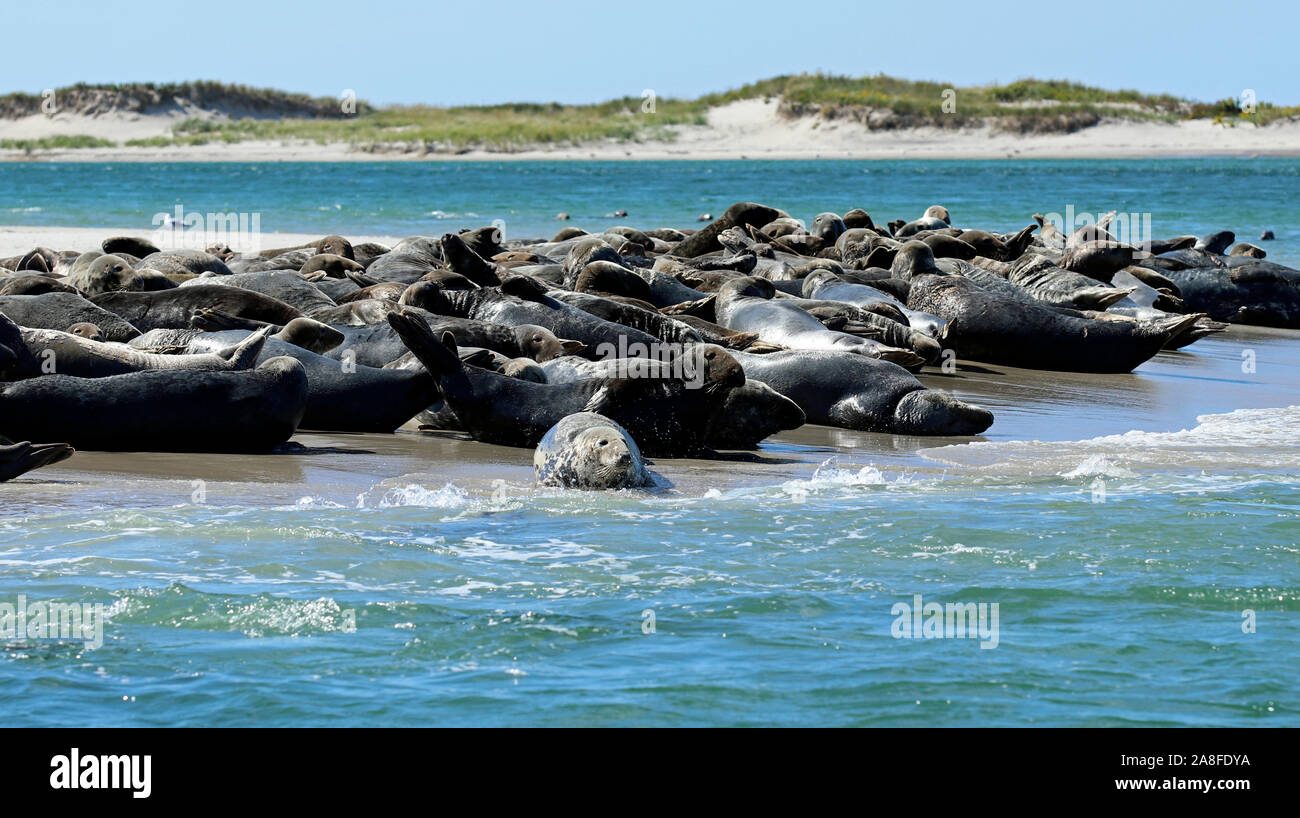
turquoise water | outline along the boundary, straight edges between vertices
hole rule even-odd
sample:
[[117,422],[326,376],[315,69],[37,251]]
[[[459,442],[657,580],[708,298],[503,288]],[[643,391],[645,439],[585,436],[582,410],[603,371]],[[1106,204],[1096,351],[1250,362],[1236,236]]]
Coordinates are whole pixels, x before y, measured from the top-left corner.
[[[925,380],[993,408],[998,419],[983,440],[910,438],[808,427],[769,441],[758,464],[661,460],[654,468],[673,486],[653,494],[560,492],[531,486],[530,452],[424,435],[299,435],[306,453],[258,457],[88,453],[0,487],[0,600],[101,602],[108,608],[100,648],[65,639],[0,638],[0,709],[8,725],[1029,725],[1300,725],[1300,332],[1248,329],[1159,356],[1129,376],[1083,376],[983,366]],[[1126,208],[1170,214],[1170,234],[1222,227],[1275,229],[1279,257],[1300,235],[1295,160],[1174,160],[1158,162],[408,164],[341,166],[0,165],[3,206],[30,208],[0,221],[71,225],[122,224],[183,198],[188,209],[261,210],[285,221],[264,228],[324,232],[434,232],[459,222],[419,215],[435,209],[497,218],[512,201],[522,231],[550,232],[554,210],[590,215],[623,206],[632,225],[689,224],[693,213],[741,198],[768,200],[800,216],[863,205],[879,218],[914,215],[933,200],[948,203],[958,221],[1011,228],[1035,210]],[[971,638],[895,639],[895,604],[923,601],[999,606],[996,648]],[[314,210],[328,184],[350,186],[336,213]],[[1240,370],[1244,349],[1256,351],[1257,372]]]
[[[1300,264],[1300,213],[1290,206],[1300,188],[1300,158],[1227,159],[919,161],[804,160],[799,161],[242,163],[9,163],[0,165],[0,224],[153,228],[152,215],[182,205],[187,212],[260,212],[263,231],[388,235],[431,234],[503,220],[510,237],[550,236],[559,228],[554,215],[568,211],[574,224],[591,229],[618,222],[642,226],[691,226],[702,212],[717,215],[739,199],[770,202],[805,220],[825,210],[867,209],[878,222],[919,216],[929,204],[945,203],[957,223],[1002,230],[1021,229],[1035,212],[1151,212],[1153,233],[1160,237],[1233,228],[1242,240],[1255,241],[1263,229],[1272,229],[1278,238],[1266,248],[1283,263]],[[603,219],[618,208],[628,211],[627,219]]]

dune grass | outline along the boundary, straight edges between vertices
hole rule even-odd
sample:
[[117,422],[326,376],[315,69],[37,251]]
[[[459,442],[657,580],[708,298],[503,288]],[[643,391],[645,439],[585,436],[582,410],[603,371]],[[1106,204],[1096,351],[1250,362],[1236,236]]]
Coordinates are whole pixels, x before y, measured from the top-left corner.
[[39,150],[87,148],[106,147],[117,147],[116,142],[87,135],[58,135],[32,139],[8,139],[0,140],[0,149],[21,150],[28,152]]
[[[186,119],[170,135],[125,141],[131,147],[187,146],[219,142],[304,140],[325,144],[346,144],[367,152],[408,151],[455,153],[476,149],[507,152],[537,147],[572,146],[607,140],[625,142],[672,141],[676,125],[705,123],[709,108],[749,99],[778,99],[783,116],[856,119],[872,129],[929,126],[948,128],[984,125],[1020,133],[1067,132],[1089,127],[1107,118],[1165,121],[1206,118],[1224,126],[1259,125],[1300,117],[1300,108],[1259,103],[1252,112],[1243,113],[1234,99],[1203,103],[1168,95],[1103,89],[1061,80],[1024,79],[1004,85],[960,87],[940,82],[906,80],[884,75],[851,77],[818,73],[778,76],[694,99],[626,97],[595,104],[521,103],[481,106],[396,106],[376,108],[358,100],[355,113],[341,112],[338,100],[213,83],[187,83],[178,85],[76,86],[58,91],[60,100],[89,100],[88,104],[104,106],[93,94],[98,87],[114,105],[138,105],[181,97],[233,114],[231,120]],[[111,142],[86,136],[0,141],[0,147],[29,149],[112,146]],[[39,98],[13,94],[0,98],[0,115],[37,104]]]

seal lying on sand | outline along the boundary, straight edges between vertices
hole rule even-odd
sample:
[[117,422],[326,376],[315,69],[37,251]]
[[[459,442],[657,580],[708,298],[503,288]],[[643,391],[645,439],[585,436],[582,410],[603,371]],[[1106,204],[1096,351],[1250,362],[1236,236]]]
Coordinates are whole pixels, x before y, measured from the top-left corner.
[[29,471],[64,460],[71,456],[76,450],[64,443],[54,443],[34,444],[30,442],[11,443],[0,437],[0,482],[8,481]]
[[[308,397],[306,410],[301,420],[301,428],[321,431],[390,433],[438,400],[438,388],[432,375],[424,369],[384,369],[335,360],[274,339],[268,339],[259,357],[262,364],[280,355],[296,359],[306,370],[308,381]],[[217,333],[202,333],[192,336],[187,343],[187,353],[212,353],[241,341],[248,336],[243,330]]]
[[611,489],[645,487],[653,484],[636,443],[622,427],[605,416],[588,411],[566,416],[549,430],[538,444],[534,457],[534,466],[539,485],[584,489]]
[[1026,300],[1017,300],[984,289],[967,277],[948,275],[921,275],[912,279],[908,307],[933,313],[947,320],[939,340],[960,358],[1028,368],[1105,373],[1129,372],[1158,353],[1169,340],[1195,323],[1199,316],[1176,316],[1168,320],[1146,323],[1093,320]]
[[[0,311],[20,326],[65,331],[76,324],[87,323],[97,326],[101,331],[105,341],[126,342],[139,335],[140,331],[117,314],[110,312],[75,293],[59,292],[49,292],[37,295],[22,295],[0,296]],[[151,295],[146,293],[137,293],[143,296]]]
[[1176,283],[1188,308],[1205,313],[1215,320],[1294,329],[1300,328],[1300,272],[1275,263],[1246,256],[1214,255],[1206,251],[1193,249],[1169,253],[1142,263],[1158,269]]
[[159,328],[187,328],[195,311],[205,308],[278,326],[285,326],[296,318],[304,317],[301,311],[275,298],[237,287],[207,284],[152,292],[136,292],[118,291],[101,294],[92,299],[94,304],[119,316],[141,332]]
[[720,325],[733,330],[758,332],[763,340],[798,349],[838,350],[896,362],[902,365],[923,364],[923,358],[910,350],[899,349],[867,339],[828,329],[818,319],[794,304],[774,298],[776,291],[771,282],[761,278],[748,277],[729,281],[719,290],[714,308]]
[[915,435],[977,435],[988,429],[994,418],[989,410],[958,400],[945,391],[928,389],[908,371],[897,365],[863,356],[831,351],[791,351],[764,354],[733,353],[750,378],[761,381],[796,403],[811,423],[868,431]]
[[[471,346],[493,350],[511,358],[526,357],[544,361],[583,351],[586,347],[582,343],[558,338],[541,326],[524,324],[512,327],[469,319],[430,314],[424,316],[437,335],[446,330],[456,338],[458,347]],[[348,360],[369,366],[382,367],[410,353],[389,323],[353,327],[338,327],[346,339],[341,344],[327,353],[327,357],[338,360]]]
[[143,352],[129,345],[92,341],[73,334],[47,330],[23,330],[22,335],[27,348],[43,365],[43,370],[49,374],[60,374],[88,378],[98,378],[149,370],[232,371],[246,370],[253,366],[272,328],[266,326],[237,344],[212,353],[196,355],[172,355]]
[[[805,414],[796,403],[764,383],[747,377],[745,383],[732,389],[709,423],[706,441],[709,446],[719,449],[755,449],[761,441],[779,432],[798,428],[806,422]],[[670,377],[674,365],[652,358],[619,358],[590,361],[572,356],[565,356],[539,365],[546,383],[556,384],[621,377],[652,378]]]
[[48,375],[0,386],[0,435],[39,442],[66,442],[80,449],[116,451],[265,451],[289,439],[296,429],[307,405],[307,375],[298,361],[284,357],[272,359],[255,370],[239,372],[151,371],[91,379],[60,375]]
[[440,343],[424,320],[414,313],[393,313],[388,320],[427,369],[436,377],[444,398],[474,439],[504,445],[534,448],[548,430],[567,415],[589,410],[606,415],[629,431],[648,455],[669,457],[712,454],[706,443],[708,423],[729,392],[746,381],[742,368],[727,351],[713,345],[702,345],[690,351],[701,378],[696,389],[682,378],[617,378],[556,385],[533,383],[461,364],[451,333],[444,333]]

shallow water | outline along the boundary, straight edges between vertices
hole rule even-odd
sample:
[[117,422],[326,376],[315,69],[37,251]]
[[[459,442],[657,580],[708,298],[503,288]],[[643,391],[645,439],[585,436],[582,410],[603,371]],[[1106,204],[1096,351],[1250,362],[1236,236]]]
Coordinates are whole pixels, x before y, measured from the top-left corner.
[[[878,223],[918,217],[930,204],[945,203],[957,224],[1008,231],[1025,227],[1033,213],[1150,213],[1152,234],[1159,238],[1232,229],[1242,241],[1257,241],[1262,229],[1273,229],[1277,239],[1263,245],[1278,262],[1300,267],[1300,214],[1291,205],[1300,189],[1300,158],[1226,158],[1137,160],[860,161],[856,160],[600,162],[163,163],[0,163],[0,224],[132,228],[149,231],[154,213],[173,213],[178,204],[191,213],[257,213],[262,231],[357,235],[436,234],[502,220],[507,237],[552,236],[563,223],[593,230],[619,223],[641,227],[692,226],[700,213],[720,214],[735,200],[763,201],[809,221],[819,212],[866,208]],[[619,208],[629,212],[625,219],[604,218]],[[571,222],[555,222],[558,212],[570,213]]]
[[[990,366],[930,380],[997,408],[997,423],[981,441],[914,438],[807,427],[765,444],[758,464],[661,461],[654,468],[673,486],[655,493],[542,491],[531,486],[530,452],[424,435],[299,435],[308,453],[259,457],[85,454],[4,487],[6,514],[0,528],[0,597],[105,602],[104,645],[92,651],[68,640],[11,642],[0,661],[0,700],[21,724],[193,725],[382,724],[1165,724],[1300,724],[1294,670],[1300,660],[1300,377],[1283,363],[1300,349],[1300,334],[1266,329],[1199,343],[1194,351],[1163,354],[1133,375],[1075,379]],[[893,604],[925,601],[998,604],[997,646],[981,650],[979,639],[895,639]],[[1245,343],[1280,368],[1243,375],[1236,352]],[[1195,416],[1197,402],[1217,412],[1223,404],[1282,407]],[[1246,609],[1255,611],[1256,633],[1241,631]]]
[[[978,440],[904,437],[809,426],[766,442],[757,463],[662,460],[653,467],[670,486],[654,493],[541,491],[532,485],[531,453],[438,435],[298,435],[305,452],[262,456],[87,453],[0,487],[0,601],[100,601],[108,609],[101,648],[67,640],[0,639],[0,708],[6,724],[151,725],[435,724],[1300,725],[1296,678],[1300,650],[1300,332],[1237,328],[1180,352],[1163,353],[1128,376],[1049,373],[973,364],[922,379],[995,411],[995,425]],[[865,205],[879,218],[914,215],[933,200],[946,202],[960,221],[1011,229],[1036,209],[1153,210],[1158,235],[1271,226],[1279,235],[1269,254],[1297,260],[1300,217],[1278,203],[1295,201],[1296,160],[1172,160],[1156,162],[395,164],[367,166],[0,165],[8,222],[148,225],[148,215],[181,200],[195,209],[264,211],[264,229],[429,234],[506,215],[522,234],[552,232],[555,210],[593,227],[604,210],[625,206],[630,224],[681,224],[741,197],[772,201],[807,219],[820,210]],[[997,638],[894,639],[895,603],[998,604]]]

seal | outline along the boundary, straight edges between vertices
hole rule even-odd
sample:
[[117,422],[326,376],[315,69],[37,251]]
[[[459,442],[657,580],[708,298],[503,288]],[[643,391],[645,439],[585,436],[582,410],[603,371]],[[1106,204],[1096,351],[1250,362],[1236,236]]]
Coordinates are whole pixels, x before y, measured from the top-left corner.
[[740,202],[732,205],[719,218],[675,245],[671,249],[671,255],[691,259],[723,248],[717,237],[722,232],[731,228],[751,226],[759,228],[780,218],[788,218],[788,214],[775,208],[752,202]]
[[[0,311],[22,327],[65,330],[76,324],[90,323],[101,329],[105,341],[127,342],[138,336],[141,332],[120,316],[103,308],[75,293],[50,292],[37,295],[0,296]],[[114,293],[110,296],[127,295],[124,293]],[[146,292],[136,296],[149,296]]]
[[[280,356],[293,358],[304,367],[309,383],[306,408],[300,424],[303,429],[338,432],[371,432],[390,433],[439,400],[439,393],[434,378],[423,368],[407,370],[369,367],[351,362],[340,362],[270,337],[259,356],[259,364]],[[187,353],[212,353],[244,340],[249,333],[242,331],[197,334],[188,342]]]
[[103,333],[98,326],[90,323],[79,323],[71,326],[66,330],[69,334],[93,341],[104,341]]
[[40,374],[39,362],[27,349],[22,333],[22,329],[1,312],[0,315],[0,381],[18,380]]
[[743,369],[726,350],[706,344],[691,349],[695,377],[690,383],[684,377],[595,379],[566,384],[538,384],[461,364],[452,335],[445,333],[440,342],[420,315],[408,312],[391,314],[388,319],[419,360],[436,378],[444,399],[474,439],[509,446],[534,448],[548,430],[565,416],[583,411],[603,414],[626,429],[650,457],[710,456],[714,454],[706,442],[708,423],[732,389],[745,384]]
[[[200,308],[191,316],[190,327],[200,332],[218,332],[228,330],[248,330],[255,331],[265,326],[270,327],[275,334],[271,337],[316,353],[324,354],[345,341],[344,333],[321,322],[308,318],[295,318],[283,327],[253,320],[240,318],[209,308]],[[151,330],[147,335],[166,333],[187,333],[180,345],[187,344],[195,332],[184,330],[171,329],[167,330]],[[133,346],[144,348],[154,344],[142,343],[144,336],[131,341]],[[74,327],[69,332],[76,332]]]
[[1203,313],[1218,321],[1295,329],[1300,329],[1300,272],[1276,263],[1247,256],[1214,256],[1200,250],[1182,250],[1149,261],[1166,263],[1180,261],[1176,267],[1163,270],[1175,283],[1188,309]]
[[205,288],[217,286],[241,289],[267,296],[297,309],[303,315],[333,323],[318,317],[338,309],[338,305],[319,288],[292,271],[278,271],[234,273],[226,276],[203,277],[190,280],[181,285],[181,289]]
[[589,412],[582,412],[566,416],[548,430],[539,443],[534,455],[534,467],[538,485],[582,489],[606,489],[639,488],[654,485],[637,445],[622,426],[602,415]]
[[238,371],[251,369],[272,329],[266,326],[237,344],[213,353],[198,355],[176,355],[147,353],[125,344],[107,343],[86,339],[75,334],[43,329],[23,329],[23,341],[33,356],[43,362],[42,371],[48,374],[62,374],[85,378],[99,378],[149,370],[194,371]]
[[284,357],[271,359],[256,369],[239,372],[149,371],[92,379],[60,375],[47,375],[0,386],[0,435],[40,443],[63,442],[80,449],[116,451],[266,451],[290,439],[307,407],[307,375],[298,361]]
[[922,364],[925,359],[908,349],[899,349],[868,339],[828,329],[818,319],[795,304],[774,298],[776,291],[771,282],[760,278],[744,277],[727,282],[720,288],[714,308],[719,324],[731,330],[759,333],[764,341],[798,349],[826,349],[843,351],[897,362],[904,365]]
[[[436,334],[451,331],[459,347],[478,347],[494,351],[510,358],[530,358],[540,362],[583,351],[586,347],[579,342],[559,339],[543,327],[525,324],[511,327],[475,320],[426,313],[422,315]],[[327,353],[327,357],[375,367],[382,367],[408,354],[409,350],[398,334],[386,323],[341,328],[345,341]]]
[[[305,317],[301,311],[278,299],[256,292],[233,286],[203,284],[153,292],[109,292],[91,298],[94,304],[124,319],[141,332],[159,328],[187,328],[195,311],[204,308],[214,309],[242,318],[251,319],[283,327],[296,318]],[[107,328],[92,319],[97,324],[107,332]]]
[[309,258],[298,271],[302,275],[318,272],[324,272],[329,278],[345,278],[347,272],[360,272],[364,270],[363,266],[357,262],[339,255],[328,253],[321,253]]
[[137,258],[143,258],[162,251],[156,245],[144,238],[124,236],[106,238],[101,244],[102,251],[106,254],[126,253]]
[[176,249],[151,254],[141,259],[139,264],[135,266],[137,270],[151,269],[167,275],[199,275],[210,272],[219,275],[228,275],[231,271],[225,263],[212,254],[202,251],[187,249]]
[[912,435],[977,435],[989,428],[994,418],[989,410],[961,401],[944,391],[928,389],[906,369],[888,362],[840,352],[792,350],[765,354],[732,353],[746,371],[747,378],[763,382],[798,405],[810,423],[867,431]]
[[522,275],[512,275],[498,288],[487,288],[470,291],[443,291],[431,282],[425,282],[416,295],[414,287],[402,296],[407,303],[437,314],[472,319],[509,326],[534,325],[544,327],[556,337],[585,344],[587,357],[594,357],[598,348],[624,348],[639,343],[647,348],[659,342],[656,336],[606,320],[549,296],[547,287],[535,279]]
[[69,458],[76,450],[65,443],[52,443],[34,444],[28,441],[12,444],[0,437],[0,482],[11,480],[25,473]]
[[7,278],[0,278],[0,296],[7,295],[38,295],[50,292],[63,292],[80,294],[77,289],[57,279],[44,275],[28,274],[30,275],[19,275]]
[[[803,295],[806,299],[836,301],[857,306],[877,313],[881,304],[895,308],[905,321],[900,326],[920,335],[932,338],[942,329],[942,319],[930,314],[908,309],[905,304],[893,296],[869,285],[846,281],[830,271],[818,271],[805,277],[803,284]],[[923,339],[907,336],[907,345],[928,358],[928,348]]]
[[[761,382],[747,378],[744,384],[733,388],[709,422],[706,440],[709,446],[718,449],[755,449],[761,441],[779,432],[798,428],[805,423],[805,415],[796,403]],[[545,383],[561,384],[593,379],[605,379],[627,376],[642,378],[660,378],[669,376],[672,365],[653,358],[627,358],[587,361],[570,355],[540,364]]]
[[90,252],[81,255],[73,265],[71,272],[65,277],[64,282],[86,295],[94,295],[117,290],[143,290],[143,282],[129,263],[117,255]]
[[952,349],[959,358],[1036,369],[1108,373],[1129,372],[1159,352],[1165,343],[1194,324],[1199,316],[1176,316],[1169,320],[1146,323],[1094,320],[1079,313],[1041,304],[1028,297],[1022,300],[986,290],[967,277],[955,275],[920,275],[911,280],[908,307],[934,313],[947,321],[938,339],[946,349]]

